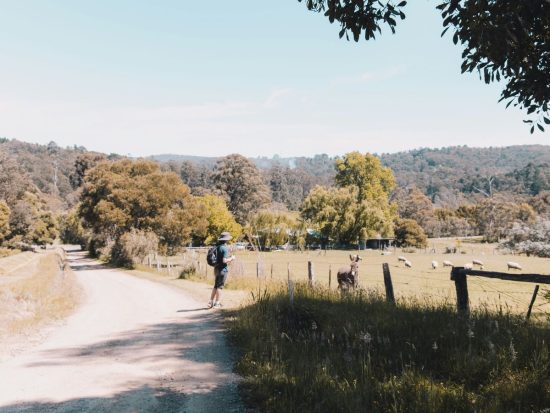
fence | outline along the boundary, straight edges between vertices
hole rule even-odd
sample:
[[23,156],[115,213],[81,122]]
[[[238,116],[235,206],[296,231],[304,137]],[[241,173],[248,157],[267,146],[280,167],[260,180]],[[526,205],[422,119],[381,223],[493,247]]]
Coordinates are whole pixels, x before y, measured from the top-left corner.
[[[468,288],[467,281],[467,276],[473,276],[489,278],[493,278],[510,281],[543,284],[550,284],[550,276],[539,274],[513,274],[497,272],[467,269],[463,267],[453,267],[451,274],[451,280],[455,282],[456,293],[457,297],[457,309],[460,314],[467,316],[470,312]],[[532,308],[539,290],[539,285],[536,285],[527,311],[527,320],[530,317]]]

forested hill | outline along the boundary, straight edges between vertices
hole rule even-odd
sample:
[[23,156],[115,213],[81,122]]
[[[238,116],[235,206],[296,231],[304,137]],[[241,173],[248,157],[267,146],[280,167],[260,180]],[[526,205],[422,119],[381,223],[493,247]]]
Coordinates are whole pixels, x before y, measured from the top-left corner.
[[381,155],[382,162],[393,170],[399,186],[415,185],[436,203],[456,205],[473,194],[485,192],[513,192],[517,194],[535,195],[542,190],[550,189],[549,179],[550,175],[550,146],[536,145],[523,145],[519,146],[480,148],[472,148],[465,146],[450,147],[438,149],[421,149]]
[[[396,153],[379,155],[384,165],[388,166],[393,170],[399,187],[416,186],[432,200],[436,205],[454,207],[473,201],[485,192],[505,192],[516,195],[535,195],[544,190],[550,189],[550,146],[536,145],[520,145],[500,148],[473,148],[462,146],[433,149],[424,148]],[[0,186],[7,186],[2,191],[8,194],[29,185],[40,191],[47,199],[52,209],[64,209],[75,204],[80,180],[85,170],[102,159],[112,159],[118,156],[95,153],[78,146],[63,148],[52,142],[47,145],[32,144],[15,140],[0,139]],[[251,159],[263,172],[266,184],[271,188],[274,201],[285,204],[291,209],[297,209],[314,184],[329,185],[333,183],[335,158],[322,154],[312,157],[260,157]],[[149,157],[164,164],[166,168],[178,173],[187,184],[196,188],[195,193],[208,192],[211,186],[210,176],[218,158],[166,154]]]
[[[393,170],[399,187],[416,186],[438,205],[455,207],[485,193],[507,192],[516,194],[535,195],[543,190],[550,189],[550,146],[538,145],[519,145],[506,147],[474,148],[463,146],[448,147],[439,149],[425,148],[388,154],[379,155],[384,165],[388,166]],[[284,158],[276,156],[272,158],[261,157],[250,159],[268,174],[273,168],[288,169],[298,172],[300,177],[308,180],[309,187],[314,183],[331,183],[334,176],[334,158],[324,154],[311,157]],[[150,158],[166,162],[187,162],[196,166],[210,168],[218,158],[206,158],[175,155],[159,155]]]

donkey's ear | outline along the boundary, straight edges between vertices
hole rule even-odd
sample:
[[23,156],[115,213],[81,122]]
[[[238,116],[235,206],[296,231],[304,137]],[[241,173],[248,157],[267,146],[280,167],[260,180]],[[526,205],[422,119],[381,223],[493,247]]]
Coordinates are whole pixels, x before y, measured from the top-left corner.
[[351,261],[355,261],[354,255],[350,254],[350,259]]

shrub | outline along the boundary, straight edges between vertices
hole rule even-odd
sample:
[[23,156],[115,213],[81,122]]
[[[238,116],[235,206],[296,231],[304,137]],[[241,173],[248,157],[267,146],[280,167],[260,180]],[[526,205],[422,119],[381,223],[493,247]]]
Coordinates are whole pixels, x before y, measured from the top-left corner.
[[143,262],[144,258],[152,252],[156,252],[158,248],[159,240],[156,234],[149,232],[140,231],[133,229],[131,231],[124,234],[114,243],[110,255],[110,261],[116,264],[131,268],[133,268],[136,263]]
[[395,229],[395,241],[398,246],[407,247],[425,248],[427,245],[427,239],[426,235],[424,231],[416,221],[411,219],[401,219],[396,222]]
[[508,234],[508,239],[504,242],[500,244],[500,248],[507,249],[520,253],[524,253],[529,256],[531,255],[548,258],[550,257],[550,221],[538,220],[532,225],[523,224],[519,223],[515,223]]

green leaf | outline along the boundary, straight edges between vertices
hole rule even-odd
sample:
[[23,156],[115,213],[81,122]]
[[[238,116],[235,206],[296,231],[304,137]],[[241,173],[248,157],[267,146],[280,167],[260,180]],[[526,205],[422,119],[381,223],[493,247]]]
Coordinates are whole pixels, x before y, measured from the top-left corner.
[[402,1],[396,6],[399,7],[404,7],[407,3],[407,1]]
[[538,129],[542,132],[544,132],[544,128],[541,124],[537,124]]
[[550,124],[550,119],[546,117],[543,117],[544,121],[546,124]]
[[533,125],[530,130],[530,133],[533,134],[534,132],[534,130],[535,126]]

